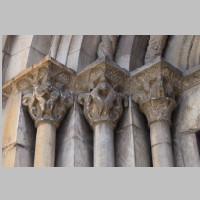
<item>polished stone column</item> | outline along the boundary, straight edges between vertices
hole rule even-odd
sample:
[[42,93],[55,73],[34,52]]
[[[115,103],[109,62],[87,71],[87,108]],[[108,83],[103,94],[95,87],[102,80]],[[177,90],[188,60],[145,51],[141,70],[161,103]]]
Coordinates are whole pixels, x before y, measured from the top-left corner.
[[176,104],[174,100],[169,98],[163,97],[164,98],[151,99],[144,103],[142,107],[142,110],[146,116],[148,120],[150,131],[151,146],[152,152],[153,166],[156,167],[172,167],[174,166],[174,162],[172,149],[171,138],[170,128],[171,122],[171,115],[172,111],[176,108]]
[[115,166],[114,153],[114,138],[113,127],[111,124],[104,122],[106,123],[99,123],[94,126],[94,166],[109,167],[113,167]]
[[48,123],[42,123],[38,125],[37,129],[35,151],[34,166],[37,167],[54,167],[55,158],[55,154],[56,136],[56,127],[54,124]]

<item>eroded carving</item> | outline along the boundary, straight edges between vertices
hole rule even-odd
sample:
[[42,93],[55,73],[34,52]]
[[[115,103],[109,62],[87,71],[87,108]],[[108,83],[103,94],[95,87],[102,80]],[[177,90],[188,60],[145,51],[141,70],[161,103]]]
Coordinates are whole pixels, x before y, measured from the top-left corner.
[[176,105],[175,101],[174,101],[176,93],[175,92],[176,88],[176,84],[181,78],[181,73],[161,59],[149,66],[144,68],[144,69],[130,77],[130,93],[132,93],[132,99],[135,103],[139,105],[140,109],[146,116],[148,120],[149,124],[155,121],[161,120],[165,120],[170,122],[171,112],[175,109]]
[[114,89],[120,92],[127,90],[128,90],[127,84],[128,76],[129,78],[129,73],[128,73],[119,67],[111,64],[105,59],[101,59],[100,62],[95,65],[89,66],[79,74],[76,80],[76,91],[78,95],[80,92],[91,91],[100,80],[103,75],[110,84],[111,84]]
[[98,57],[98,58],[107,57],[111,59],[113,59],[113,55],[114,55],[117,43],[117,41],[119,37],[118,35],[102,35],[101,37],[101,41],[98,47],[97,53]]
[[78,102],[83,105],[83,108],[84,114],[91,126],[94,127],[94,125],[100,122],[109,122],[115,127],[116,124],[119,119],[120,118],[123,111],[123,106],[127,107],[128,103],[128,98],[125,94],[119,93],[117,93],[110,84],[106,81],[105,77],[102,77],[100,81],[94,88],[91,92],[87,93],[80,94],[78,97]]
[[197,85],[200,85],[200,69],[198,68],[197,70],[182,77],[176,84],[176,93],[179,94]]
[[149,43],[145,57],[145,64],[148,63],[154,59],[158,56],[161,56],[164,48],[166,44],[168,36],[166,35],[151,35],[150,38]]
[[51,81],[51,75],[50,77],[48,73],[42,75],[39,73],[33,84],[33,87],[32,91],[24,91],[23,99],[22,103],[23,105],[28,107],[28,110],[32,118],[35,122],[36,127],[41,123],[47,122],[52,123],[57,127],[58,127],[68,108],[72,106],[73,102],[73,95],[72,93],[67,91],[63,91],[63,84],[62,84],[58,82]]
[[156,62],[147,68],[145,68],[138,73],[134,74],[130,79],[130,93],[132,94],[132,98],[134,102],[140,104],[138,105],[142,106],[142,104],[150,99],[164,97],[172,98],[173,99],[175,98],[175,94],[176,84],[181,78],[181,73],[176,70],[176,69],[169,65],[165,62],[161,60],[157,61],[159,62]]
[[171,115],[172,111],[176,108],[176,104],[175,100],[174,100],[170,98],[164,97],[160,97],[162,98],[150,99],[147,101],[140,107],[142,112],[144,113],[147,118],[148,122],[149,125],[154,122],[159,121],[167,121],[168,124],[171,125]]
[[4,84],[3,88],[3,92],[4,96],[8,97],[9,95],[17,93],[25,90],[32,89],[33,85],[36,81],[37,78],[39,83],[39,79],[41,79],[48,73],[51,77],[51,78],[64,85],[63,87],[66,88],[71,88],[72,91],[73,89],[75,73],[74,71],[66,67],[59,63],[55,60],[48,56],[45,57],[45,58],[31,67],[23,71],[5,84]]

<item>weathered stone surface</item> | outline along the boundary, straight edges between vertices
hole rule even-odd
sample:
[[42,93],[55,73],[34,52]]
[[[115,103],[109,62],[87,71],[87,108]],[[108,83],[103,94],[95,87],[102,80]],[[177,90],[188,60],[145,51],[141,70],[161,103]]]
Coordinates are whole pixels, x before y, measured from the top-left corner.
[[10,52],[10,55],[12,55],[16,54],[21,51],[26,49],[31,46],[32,41],[33,37],[33,35],[16,35],[15,37],[14,35],[14,40],[12,48]]
[[150,167],[150,158],[151,160],[150,153],[150,143],[147,134],[149,134],[150,133],[146,133],[141,129],[133,125],[130,125],[116,132],[115,138],[115,142],[116,156],[115,154],[116,162],[116,166],[119,167]]
[[64,65],[67,63],[68,65],[67,61],[70,45],[72,38],[72,36],[70,35],[66,35],[68,36],[60,36],[60,38],[58,40],[59,43],[57,48],[58,48],[56,53],[54,53],[55,55],[55,59]]
[[178,96],[177,101],[177,108],[173,116],[173,134],[176,134],[186,132],[190,130],[199,130],[200,128],[200,102],[197,100],[200,99],[200,85],[198,85],[184,92],[180,95]]
[[[33,156],[35,156],[35,166],[53,166],[56,158],[56,166],[153,166],[169,166],[199,166],[200,144],[196,136],[200,129],[199,124],[200,113],[198,101],[199,97],[200,76],[199,63],[200,59],[199,36],[131,36],[97,35],[93,36],[87,35],[59,36],[26,35],[22,36],[5,36],[3,42],[3,81],[7,81],[3,87],[3,116],[4,120],[2,157],[4,166],[33,166]],[[67,117],[68,104],[72,96],[80,102],[83,107],[75,103]],[[30,117],[27,110],[22,107],[22,102],[26,104],[32,119]],[[56,59],[46,57],[43,61],[38,61],[48,54]],[[37,121],[38,134],[34,126],[34,121]],[[55,124],[57,128],[61,122],[63,126],[56,131]],[[63,94],[66,94],[66,101],[62,101]],[[172,123],[172,142],[171,139],[170,126]],[[35,145],[35,133],[39,142]],[[55,156],[55,146],[57,146],[57,152]],[[170,144],[173,143],[173,152]],[[24,96],[24,102],[22,97],[21,92]],[[77,71],[70,70],[69,67]],[[94,132],[89,127],[89,123]]]
[[41,123],[37,128],[37,132],[35,152],[34,163],[34,167],[54,167],[55,161],[55,154],[56,136],[56,126],[52,124],[48,123]]
[[60,126],[58,130],[57,139],[57,153],[56,166],[59,167],[92,167],[93,165],[93,136],[92,131],[89,126],[83,115],[82,111],[80,107],[76,102],[73,107],[70,110],[67,116],[63,121]]
[[189,57],[192,45],[192,43],[194,36],[192,35],[171,35],[173,36],[169,36],[169,39],[167,44],[165,50],[163,57],[164,57],[166,61],[173,65],[175,67],[180,69],[184,71],[186,69],[187,69],[189,62]]
[[181,141],[181,137],[177,137],[176,139],[175,137],[172,141],[173,146],[174,158],[175,167],[183,167],[185,166],[184,161],[182,147]]
[[135,138],[134,137],[132,125],[130,125],[128,126],[121,129],[121,130],[116,132],[115,137],[115,153],[116,167],[135,167],[135,153],[136,155],[134,143]]
[[31,45],[34,49],[45,55],[45,56],[49,54],[51,45],[52,43],[52,35],[36,35],[32,37],[34,38],[33,39]]
[[[33,166],[33,155],[35,143],[35,133],[36,131],[32,122],[28,114],[24,109],[22,105],[21,104],[21,99],[22,93],[17,93],[19,94],[12,95],[8,98],[4,112],[3,120],[2,141],[3,154],[4,156],[2,157],[3,161],[3,166],[7,167],[22,166],[26,167],[27,166]],[[21,154],[25,155],[22,158]]]
[[197,143],[196,136],[194,133],[189,133],[191,134],[184,134],[181,138],[181,143],[183,154],[184,163],[185,167],[200,167],[200,157],[199,155]]
[[109,123],[105,122],[96,124],[94,128],[94,167],[115,167],[114,147],[114,137],[113,128]]
[[113,59],[113,58],[115,51],[117,43],[119,36],[117,35],[102,35],[101,37],[101,41],[98,47],[97,52],[98,58],[102,58],[107,57],[111,59]]
[[155,59],[158,56],[162,56],[163,50],[166,44],[168,36],[166,35],[151,35],[150,38],[149,43],[145,57],[145,63],[148,63]]

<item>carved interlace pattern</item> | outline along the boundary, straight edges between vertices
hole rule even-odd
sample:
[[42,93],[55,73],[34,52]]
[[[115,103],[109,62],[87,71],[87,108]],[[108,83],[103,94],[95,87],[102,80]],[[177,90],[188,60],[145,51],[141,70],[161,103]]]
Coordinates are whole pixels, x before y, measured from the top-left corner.
[[73,103],[73,94],[70,92],[64,91],[62,90],[63,84],[59,84],[61,83],[55,81],[48,73],[44,74],[39,73],[36,77],[33,86],[32,90],[26,91],[24,91],[24,93],[22,103],[23,105],[28,107],[28,110],[30,115],[35,122],[36,127],[41,123],[47,122],[52,123],[57,127],[58,127],[61,121],[65,115],[66,111]]
[[91,126],[94,127],[95,124],[106,121],[109,122],[115,127],[117,122],[121,116],[123,111],[123,106],[127,106],[128,104],[128,100],[127,96],[121,93],[117,93],[110,84],[106,81],[105,77],[100,80],[100,81],[94,88],[91,92],[79,94],[78,99],[79,103],[83,105],[83,108],[84,114]]
[[115,52],[117,41],[119,36],[117,35],[102,35],[101,37],[101,41],[98,47],[97,53],[98,57],[98,58],[107,57],[111,59],[113,59],[113,56]]
[[145,57],[145,64],[148,63],[154,59],[158,56],[161,56],[167,40],[168,36],[166,35],[151,35],[150,38],[149,43]]

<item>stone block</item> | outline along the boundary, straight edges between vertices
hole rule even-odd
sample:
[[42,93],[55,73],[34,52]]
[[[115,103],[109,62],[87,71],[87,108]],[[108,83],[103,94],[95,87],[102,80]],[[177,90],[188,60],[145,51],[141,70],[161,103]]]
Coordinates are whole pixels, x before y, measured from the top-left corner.
[[92,167],[93,165],[93,135],[91,129],[90,129],[88,124],[84,117],[82,112],[79,107],[80,106],[76,104],[73,108],[71,108],[68,114],[61,124],[59,130],[58,128],[57,135],[56,166],[59,167]]
[[81,45],[83,40],[83,35],[74,35],[72,38],[70,45],[69,52],[68,54],[70,54],[74,53],[79,50],[81,49]]
[[26,49],[31,46],[32,41],[33,37],[33,35],[18,35],[16,36],[15,37],[15,41],[14,39],[12,50],[10,54],[13,55],[20,52],[21,51],[25,50]]
[[173,149],[174,157],[174,159],[175,167],[183,167],[185,166],[184,161],[182,148],[181,141],[181,137],[178,137],[172,140]]
[[5,82],[11,79],[18,74],[23,70],[25,69],[27,65],[28,57],[30,49],[31,48],[27,48],[11,56],[11,58],[10,58],[8,66],[6,70],[5,77]]
[[177,99],[177,105],[178,105],[173,115],[172,121],[173,123],[173,134],[177,135],[177,134],[189,131],[190,130],[199,130],[200,128],[200,100],[199,102],[200,96],[200,85],[199,85],[187,90],[180,95]]
[[198,149],[197,143],[196,136],[195,134],[186,134],[181,136],[181,143],[183,154],[184,161],[185,165],[185,167],[200,167],[200,159]]
[[56,60],[65,65],[66,65],[68,55],[71,41],[72,40],[72,36],[70,35],[66,35],[68,36],[61,36],[61,37],[58,49],[56,56]]
[[51,42],[52,44],[51,40],[52,42],[52,35],[34,35],[33,37],[31,46],[36,50],[45,55],[45,56],[49,54],[50,52]]

